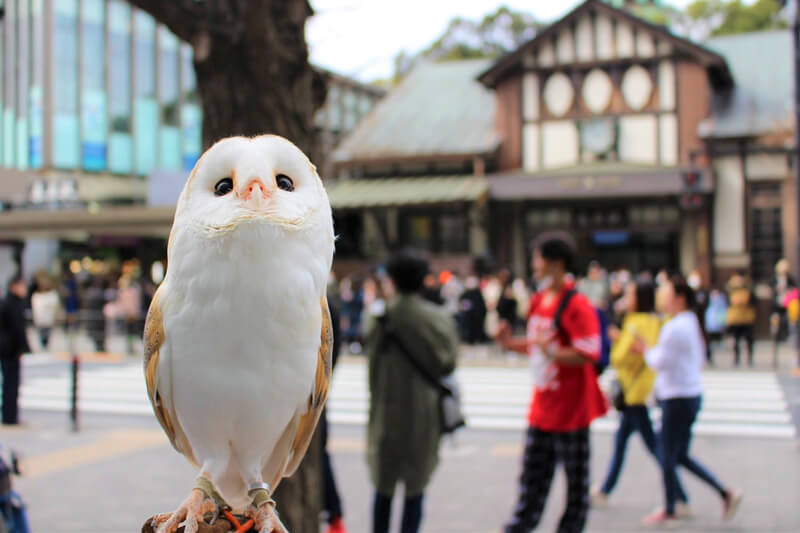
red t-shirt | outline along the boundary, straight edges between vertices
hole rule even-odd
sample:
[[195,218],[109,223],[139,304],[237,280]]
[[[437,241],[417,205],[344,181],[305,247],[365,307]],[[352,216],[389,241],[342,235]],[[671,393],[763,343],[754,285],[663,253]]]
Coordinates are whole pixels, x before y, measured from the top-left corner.
[[557,332],[554,325],[554,318],[561,299],[568,290],[574,287],[566,283],[558,297],[547,299],[544,292],[534,294],[531,299],[527,327],[527,334],[530,341],[541,336],[546,336],[562,347],[571,346],[588,357],[583,366],[569,366],[547,360],[539,348],[531,343],[529,349],[535,386],[529,414],[529,424],[543,431],[566,432],[587,428],[594,419],[604,415],[607,409],[607,403],[598,385],[594,364],[599,358],[601,347],[600,327],[596,312],[587,298],[579,293],[574,293],[561,317],[561,333]]

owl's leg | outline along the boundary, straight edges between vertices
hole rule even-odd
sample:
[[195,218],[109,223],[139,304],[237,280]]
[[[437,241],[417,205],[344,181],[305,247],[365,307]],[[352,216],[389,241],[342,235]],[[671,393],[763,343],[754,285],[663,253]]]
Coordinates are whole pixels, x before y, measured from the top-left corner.
[[[219,512],[219,506],[213,496],[216,492],[207,478],[201,477],[187,499],[172,513],[160,514],[153,518],[153,525],[158,533],[175,533],[182,525],[185,533],[197,533],[200,524],[204,519],[204,515],[211,512],[215,518]],[[211,486],[211,491],[206,489]]]
[[261,482],[250,485],[248,494],[253,497],[253,502],[244,514],[249,517],[254,521],[254,529],[260,533],[288,533],[287,529],[281,522],[275,509],[275,502],[271,499],[268,484]]

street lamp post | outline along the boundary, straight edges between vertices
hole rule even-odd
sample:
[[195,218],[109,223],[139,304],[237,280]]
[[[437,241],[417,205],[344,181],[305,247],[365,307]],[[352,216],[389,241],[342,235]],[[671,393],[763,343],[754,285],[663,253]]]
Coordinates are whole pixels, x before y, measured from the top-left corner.
[[[797,275],[796,280],[800,283],[800,0],[795,0],[794,5],[794,13],[792,19],[793,56],[794,68],[794,92],[795,100],[794,104],[795,120],[795,146],[794,161],[795,179],[796,209],[797,223],[796,228],[798,232],[797,241],[796,270]],[[800,368],[800,320],[796,326],[797,337],[795,341],[797,352],[797,363]]]

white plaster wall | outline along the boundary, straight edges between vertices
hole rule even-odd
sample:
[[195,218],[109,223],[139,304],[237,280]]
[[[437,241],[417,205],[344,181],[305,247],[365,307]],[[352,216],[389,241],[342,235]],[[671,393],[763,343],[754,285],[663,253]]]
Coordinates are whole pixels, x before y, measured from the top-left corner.
[[525,120],[534,120],[538,118],[539,104],[539,86],[538,75],[528,72],[523,75],[523,116]]
[[616,53],[617,57],[632,57],[634,54],[634,40],[633,29],[631,25],[622,21],[618,21],[616,39]]
[[663,110],[671,110],[675,109],[676,101],[676,86],[675,69],[673,63],[668,60],[664,60],[659,63],[658,70],[659,107]]
[[678,147],[678,126],[676,114],[669,114],[664,114],[659,117],[659,147],[661,160],[661,164],[668,166],[677,165],[679,160]]
[[649,58],[655,56],[655,44],[651,35],[647,32],[639,31],[636,36],[636,52],[638,57],[645,58]]
[[655,116],[650,115],[632,115],[619,118],[619,154],[621,160],[630,162],[657,163],[657,152],[656,131],[657,125]]
[[723,157],[714,159],[715,183],[715,190],[713,216],[713,244],[715,253],[722,254],[739,254],[745,252],[745,225],[744,198],[744,182],[741,162],[737,156]]
[[523,126],[522,135],[523,152],[522,157],[524,170],[529,171],[535,171],[540,168],[539,161],[539,128],[537,124],[527,124]]
[[545,67],[553,66],[555,63],[555,52],[552,45],[549,41],[542,44],[539,49],[538,54],[538,65]]
[[748,180],[761,180],[766,179],[773,180],[786,178],[789,172],[788,159],[787,155],[773,154],[753,154],[746,157],[746,176]]
[[597,58],[602,60],[607,59],[612,59],[614,56],[614,42],[613,27],[610,18],[606,16],[599,15],[595,21],[596,43],[596,52]]
[[576,42],[577,46],[576,53],[577,60],[584,62],[594,60],[594,49],[592,23],[590,16],[584,16],[578,23],[576,27]]
[[545,122],[542,125],[542,160],[544,168],[551,168],[572,165],[578,163],[578,131],[576,125],[573,121],[566,120]]
[[575,60],[574,43],[572,31],[568,29],[564,29],[557,38],[557,49],[556,53],[558,62],[562,64],[571,63]]

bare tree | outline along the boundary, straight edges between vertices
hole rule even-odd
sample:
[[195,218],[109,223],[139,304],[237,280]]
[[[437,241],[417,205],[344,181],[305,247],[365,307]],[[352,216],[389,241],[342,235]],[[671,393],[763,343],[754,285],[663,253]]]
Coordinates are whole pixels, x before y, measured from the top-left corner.
[[[310,66],[305,36],[305,21],[313,12],[308,0],[129,0],[131,4],[149,13],[182,40],[192,45],[198,90],[203,110],[203,142],[205,147],[226,136],[275,133],[290,139],[316,161],[320,160],[313,122],[314,111],[323,103],[326,91],[323,77]],[[281,516],[291,533],[318,533],[322,493],[320,479],[319,439],[315,438],[301,467],[293,477],[282,482],[275,496]]]

